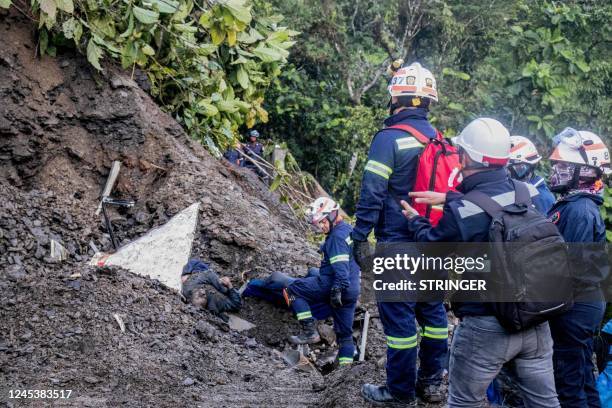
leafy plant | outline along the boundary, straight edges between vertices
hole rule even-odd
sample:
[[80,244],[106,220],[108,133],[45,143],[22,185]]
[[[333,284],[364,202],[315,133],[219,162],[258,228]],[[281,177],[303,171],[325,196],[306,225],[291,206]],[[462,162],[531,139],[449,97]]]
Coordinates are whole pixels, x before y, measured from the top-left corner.
[[[288,49],[295,43],[291,39],[298,33],[280,25],[283,16],[273,14],[264,1],[222,0],[212,2],[197,0],[76,0],[32,0],[31,12],[38,21],[40,54],[55,55],[57,45],[71,42],[81,51],[96,70],[103,71],[102,61],[107,58],[119,61],[124,68],[133,70],[137,68],[145,72],[151,84],[150,91],[164,109],[173,114],[184,126],[190,135],[201,140],[215,153],[234,142],[240,126],[252,127],[257,121],[266,122],[269,116],[263,106],[265,88],[277,77],[289,54]],[[12,0],[1,0],[0,6],[9,7]]]

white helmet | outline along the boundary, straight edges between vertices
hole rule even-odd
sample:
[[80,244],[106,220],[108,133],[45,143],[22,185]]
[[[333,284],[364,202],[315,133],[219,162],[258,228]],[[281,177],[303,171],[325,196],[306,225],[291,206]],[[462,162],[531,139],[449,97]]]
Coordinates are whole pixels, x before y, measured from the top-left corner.
[[[338,211],[340,207],[333,199],[326,197],[319,197],[313,202],[309,205],[306,214],[308,220],[311,224],[316,225],[325,218],[331,216],[329,215],[335,211]],[[334,221],[331,218],[330,221]]]
[[510,139],[511,144],[510,155],[510,163],[526,163],[532,165],[537,164],[542,158],[533,142],[527,138],[522,136],[511,136]]
[[610,166],[610,154],[608,149],[599,136],[589,131],[579,131],[568,127],[554,137],[553,141],[554,149],[548,160],[556,162],[566,162],[590,166],[601,170],[604,174],[608,174],[612,173]]
[[438,98],[436,80],[430,71],[424,68],[417,61],[408,66],[398,69],[394,74],[388,87],[388,90],[391,96],[415,96],[428,98],[437,102]]
[[452,142],[466,152],[471,159],[476,162],[481,164],[485,167],[494,166],[506,166],[510,155],[510,136],[508,130],[497,120],[489,118],[478,118],[469,123],[457,137],[452,138]]

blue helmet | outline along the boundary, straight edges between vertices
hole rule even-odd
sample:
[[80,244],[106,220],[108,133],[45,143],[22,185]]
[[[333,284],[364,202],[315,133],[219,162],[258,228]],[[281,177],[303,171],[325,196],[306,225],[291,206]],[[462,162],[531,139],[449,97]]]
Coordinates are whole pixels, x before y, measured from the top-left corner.
[[256,138],[260,136],[258,135],[260,135],[258,131],[254,129],[253,129],[249,131],[249,135],[250,137],[254,137]]

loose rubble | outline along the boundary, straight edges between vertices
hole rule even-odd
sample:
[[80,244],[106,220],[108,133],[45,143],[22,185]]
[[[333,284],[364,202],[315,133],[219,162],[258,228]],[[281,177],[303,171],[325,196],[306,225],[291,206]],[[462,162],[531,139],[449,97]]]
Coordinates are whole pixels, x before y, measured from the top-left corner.
[[[102,191],[115,160],[122,164],[112,197],[136,201],[134,207],[107,209],[120,245],[126,245],[169,221],[177,213],[195,203],[200,205],[191,256],[208,260],[219,274],[229,276],[237,288],[244,278],[262,277],[276,270],[295,276],[305,274],[308,267],[318,265],[317,247],[307,241],[289,209],[250,170],[234,168],[212,157],[197,141],[190,140],[173,118],[161,111],[138,85],[118,68],[106,65],[104,74],[95,72],[83,57],[60,49],[56,58],[33,56],[36,45],[29,22],[19,15],[0,12],[0,169],[0,384],[15,389],[72,389],[71,399],[57,402],[58,406],[114,407],[119,406],[366,406],[357,394],[362,381],[384,379],[384,337],[371,300],[364,304],[372,314],[365,361],[323,377],[334,334],[322,326],[327,340],[311,351],[318,358],[290,367],[283,359],[287,336],[299,328],[289,312],[249,298],[239,316],[256,326],[236,331],[214,316],[184,303],[177,292],[156,280],[115,267],[100,270],[87,265],[96,252],[113,252],[110,236],[101,215],[96,213]],[[1,386],[0,405],[14,406]]]

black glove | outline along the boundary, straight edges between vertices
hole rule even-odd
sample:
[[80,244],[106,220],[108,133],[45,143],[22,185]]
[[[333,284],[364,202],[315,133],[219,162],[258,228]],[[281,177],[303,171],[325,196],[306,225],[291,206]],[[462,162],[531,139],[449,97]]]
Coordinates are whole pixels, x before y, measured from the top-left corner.
[[335,287],[331,289],[330,298],[330,304],[335,308],[339,308],[343,306],[341,298],[342,290],[342,289],[338,287]]
[[363,269],[365,265],[364,264],[366,259],[371,256],[371,252],[370,245],[368,241],[354,241],[353,246],[353,256],[357,264]]

